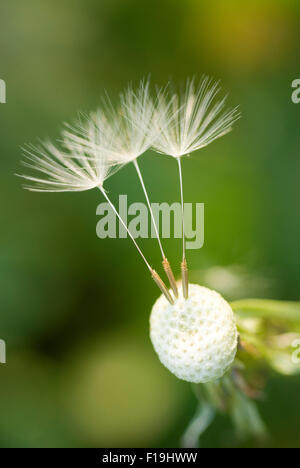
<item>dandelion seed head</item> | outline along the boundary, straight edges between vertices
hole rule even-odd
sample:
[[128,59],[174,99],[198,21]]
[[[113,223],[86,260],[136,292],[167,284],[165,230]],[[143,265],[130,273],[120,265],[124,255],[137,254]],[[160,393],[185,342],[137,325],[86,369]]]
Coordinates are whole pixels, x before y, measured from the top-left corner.
[[188,382],[201,383],[213,381],[222,377],[230,367],[234,360],[237,348],[237,330],[233,312],[229,304],[216,292],[195,284],[189,284],[189,296],[187,300],[183,299],[182,289],[179,287],[179,297],[172,306],[164,296],[160,296],[153,307],[150,319],[150,338],[161,362],[174,374],[179,378]]
[[207,77],[203,77],[197,85],[195,79],[188,79],[184,89],[181,93],[174,92],[170,89],[158,93],[157,102],[154,119],[157,137],[152,147],[158,152],[178,158],[206,146],[216,139],[226,134],[232,130],[234,122],[240,118],[240,114],[236,108],[232,109],[225,109],[226,100],[226,96],[220,99],[218,97],[221,89],[219,83]]

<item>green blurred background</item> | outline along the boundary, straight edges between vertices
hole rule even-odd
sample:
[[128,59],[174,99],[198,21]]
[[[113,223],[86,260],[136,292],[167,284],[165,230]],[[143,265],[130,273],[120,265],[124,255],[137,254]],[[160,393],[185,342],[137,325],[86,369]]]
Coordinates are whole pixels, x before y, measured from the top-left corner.
[[[20,145],[45,137],[58,138],[61,122],[72,120],[78,112],[96,109],[105,88],[114,100],[129,80],[135,83],[150,72],[153,82],[163,85],[170,77],[179,82],[189,76],[205,73],[222,80],[231,105],[240,105],[243,116],[232,133],[184,161],[185,202],[205,202],[205,246],[199,251],[190,251],[188,257],[192,280],[217,289],[228,299],[258,297],[299,300],[300,224],[299,220],[300,142],[299,122],[300,108],[291,102],[291,81],[299,77],[300,23],[300,6],[297,0],[254,0],[250,1],[218,0],[26,0],[12,0],[1,4],[0,28],[1,60],[0,78],[7,83],[7,104],[0,104],[1,205],[0,318],[0,337],[7,342],[7,365],[0,364],[0,445],[4,447],[176,447],[196,407],[196,402],[187,383],[177,380],[159,363],[149,340],[148,323],[150,311],[158,292],[129,240],[101,240],[96,237],[96,205],[102,201],[96,191],[74,194],[36,194],[23,191],[15,172],[20,172]],[[259,408],[270,430],[269,447],[300,447],[299,378],[284,378],[273,375]],[[179,193],[176,163],[171,159],[149,152],[139,160],[153,202],[178,201]],[[257,446],[255,441],[239,441],[227,418],[219,417],[203,437],[203,445],[209,447]],[[108,181],[107,186],[113,200],[126,193],[129,201],[144,201],[134,170],[129,165]],[[156,240],[140,241],[145,253],[158,268],[160,257]],[[181,243],[177,240],[166,240],[164,244],[173,265],[179,264]]]

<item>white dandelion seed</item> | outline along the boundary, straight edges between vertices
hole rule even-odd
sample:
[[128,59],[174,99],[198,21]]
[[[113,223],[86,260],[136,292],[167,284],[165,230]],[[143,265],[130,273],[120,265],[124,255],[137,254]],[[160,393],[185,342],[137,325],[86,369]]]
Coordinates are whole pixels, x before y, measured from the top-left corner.
[[28,145],[23,148],[23,155],[24,159],[21,164],[25,167],[30,169],[39,175],[31,175],[21,174],[20,176],[30,182],[23,187],[31,191],[51,192],[80,191],[88,190],[99,186],[103,186],[104,181],[113,173],[115,169],[107,160],[104,155],[99,153],[95,158],[88,157],[83,148],[77,147],[77,151],[71,153],[47,141],[36,146],[32,145]]
[[113,131],[115,135],[114,144],[115,162],[119,164],[125,164],[136,161],[138,157],[147,151],[151,146],[156,136],[155,131],[152,124],[155,107],[150,92],[150,80],[142,80],[135,91],[131,85],[120,95],[120,101],[119,106],[116,111],[111,110],[111,120]]
[[156,272],[150,265],[124,221],[109,198],[103,186],[106,179],[115,172],[119,168],[109,159],[110,147],[108,144],[108,140],[104,138],[103,134],[90,126],[88,127],[89,136],[88,140],[82,136],[86,130],[82,131],[82,123],[75,125],[76,130],[73,134],[70,126],[67,131],[62,133],[62,149],[49,142],[42,143],[37,147],[31,145],[23,149],[23,166],[31,170],[39,175],[34,175],[20,174],[19,176],[30,182],[23,187],[31,191],[48,192],[83,191],[95,188],[99,189],[127,232],[145,263],[151,274],[154,280],[170,303],[174,302],[168,290],[159,276]]
[[141,155],[150,148],[155,138],[153,126],[154,105],[151,97],[149,88],[150,84],[149,81],[142,80],[137,90],[134,90],[131,84],[120,96],[120,100],[116,109],[112,104],[110,99],[107,94],[103,99],[103,108],[91,113],[87,116],[83,116],[83,123],[77,125],[65,130],[63,134],[65,141],[69,144],[72,149],[76,150],[77,145],[84,146],[89,155],[100,149],[105,151],[107,155],[107,159],[113,164],[121,166],[134,161]]
[[179,172],[180,190],[182,213],[182,229],[183,251],[181,267],[182,271],[182,281],[185,299],[188,297],[188,277],[185,246],[184,205],[181,160],[183,156],[206,146],[215,140],[231,131],[234,123],[241,116],[236,108],[229,110],[225,110],[226,96],[219,100],[217,98],[220,91],[219,82],[215,82],[207,77],[203,77],[197,86],[194,79],[187,80],[184,91],[178,94],[170,91],[158,94],[154,121],[157,137],[153,145],[154,149],[159,153],[169,155],[177,159]]

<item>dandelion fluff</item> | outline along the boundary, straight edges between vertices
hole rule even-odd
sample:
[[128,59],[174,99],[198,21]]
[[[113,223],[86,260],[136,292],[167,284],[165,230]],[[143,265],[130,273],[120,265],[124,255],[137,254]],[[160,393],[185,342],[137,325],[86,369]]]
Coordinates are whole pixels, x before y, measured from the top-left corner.
[[157,138],[153,145],[154,149],[160,153],[170,155],[177,158],[190,153],[206,146],[215,140],[231,131],[234,123],[240,116],[237,108],[225,110],[226,96],[222,98],[218,97],[221,89],[219,83],[207,77],[203,77],[197,86],[195,78],[187,80],[184,90],[180,93],[174,92],[173,94],[170,89],[163,93],[158,93],[154,122],[157,132]]
[[22,165],[32,171],[33,175],[21,174],[20,176],[31,183],[23,187],[32,191],[53,192],[74,191],[82,191],[91,189],[97,187],[102,187],[104,182],[116,169],[108,160],[105,152],[100,150],[95,145],[93,155],[87,154],[85,146],[78,142],[76,145],[67,144],[60,148],[50,142],[44,142],[37,146],[29,145],[23,149],[23,158]]

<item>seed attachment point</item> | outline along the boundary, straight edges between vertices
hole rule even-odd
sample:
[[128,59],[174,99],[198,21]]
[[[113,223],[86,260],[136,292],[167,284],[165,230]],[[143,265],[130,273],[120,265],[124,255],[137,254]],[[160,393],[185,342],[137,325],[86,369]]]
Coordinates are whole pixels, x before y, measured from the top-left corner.
[[183,295],[185,299],[188,299],[188,269],[187,262],[185,258],[184,257],[181,263],[181,266],[182,282]]
[[151,269],[151,271],[152,277],[155,282],[159,288],[171,305],[175,304],[174,303],[174,300],[170,294],[169,291],[164,283],[158,274],[154,269]]
[[176,298],[178,298],[178,290],[176,282],[172,269],[168,260],[164,256],[163,262],[162,262],[164,270],[167,276],[171,287],[173,291]]

